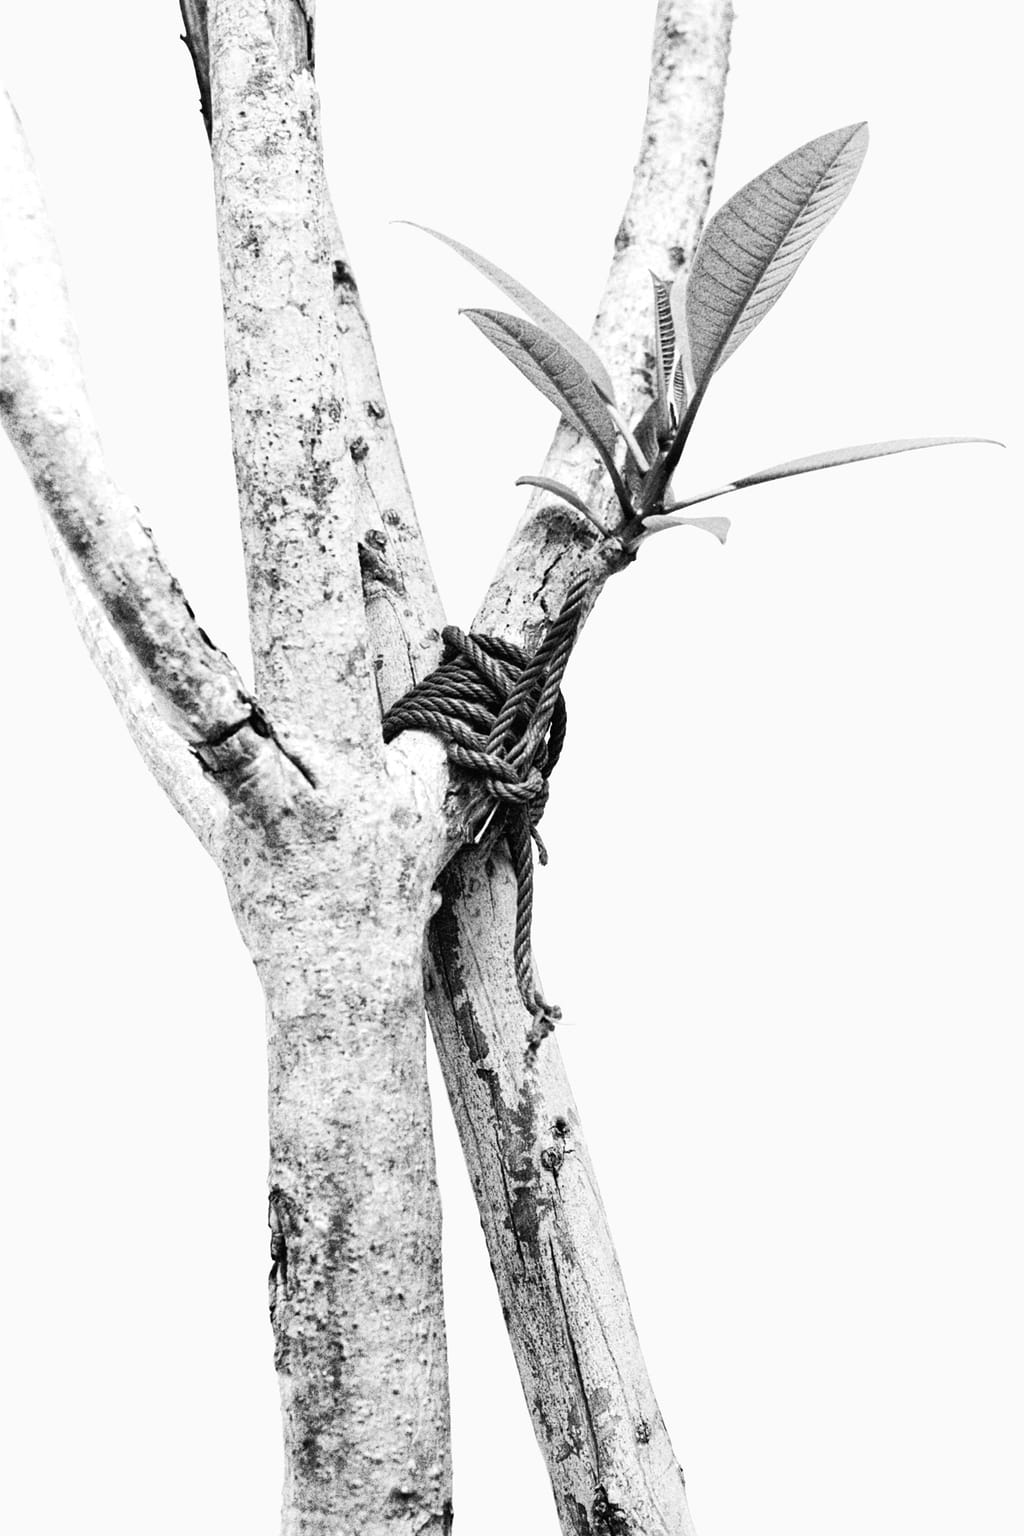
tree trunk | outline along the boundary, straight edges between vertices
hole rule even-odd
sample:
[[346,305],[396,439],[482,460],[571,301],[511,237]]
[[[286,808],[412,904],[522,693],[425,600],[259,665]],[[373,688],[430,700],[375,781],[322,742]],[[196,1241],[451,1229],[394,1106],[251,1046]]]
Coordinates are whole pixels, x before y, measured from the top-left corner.
[[[563,1531],[574,1536],[693,1536],[683,1479],[644,1364],[599,1191],[582,1136],[580,1120],[554,1038],[535,1051],[525,1049],[527,1018],[508,962],[515,920],[514,884],[498,876],[496,855],[462,854],[444,881],[442,905],[432,925],[429,997],[434,1034],[447,1083],[461,1086],[450,1099],[469,1166],[504,1316],[537,1437],[549,1473]],[[517,1032],[500,1028],[500,1020],[519,1016]]]
[[403,793],[355,785],[331,810],[320,810],[298,836],[267,852],[242,833],[230,840],[225,861],[232,905],[265,990],[268,1023],[271,1257],[270,1304],[284,1421],[285,1467],[284,1536],[325,1536],[342,1531],[374,1536],[406,1530],[439,1536],[451,1526],[448,1401],[440,1262],[436,1238],[440,1220],[425,1078],[422,947],[438,841]]
[[[56,262],[18,133],[5,130],[21,240],[5,359],[17,385],[3,400],[7,421],[86,589],[79,618],[88,630],[97,602],[179,736],[170,787],[223,871],[236,917],[265,989],[269,1024],[271,1308],[285,1422],[285,1533],[446,1532],[451,1523],[447,1377],[440,1277],[440,1227],[424,1066],[424,933],[436,904],[434,880],[465,837],[466,786],[450,782],[438,742],[412,732],[384,750],[379,710],[436,662],[440,612],[324,178],[313,67],[313,5],[292,0],[186,0],[182,7],[212,144],[232,429],[258,696],[204,634],[133,507],[109,479],[86,405]],[[689,1536],[683,1484],[642,1363],[598,1193],[554,1044],[526,1050],[526,1016],[510,970],[510,878],[501,858],[467,854],[449,871],[434,935],[433,1019],[531,1412],[548,1462],[564,1529],[580,1536]],[[686,261],[707,195],[719,125],[729,0],[660,0],[645,140],[603,308],[602,346],[632,408],[649,398],[647,266],[672,274]],[[599,583],[626,557],[540,498],[515,538],[484,612],[482,627],[530,645],[581,570]],[[138,740],[159,740],[112,650],[103,664]],[[590,450],[561,432],[556,447],[562,473],[595,489]],[[70,366],[54,385],[54,357]]]

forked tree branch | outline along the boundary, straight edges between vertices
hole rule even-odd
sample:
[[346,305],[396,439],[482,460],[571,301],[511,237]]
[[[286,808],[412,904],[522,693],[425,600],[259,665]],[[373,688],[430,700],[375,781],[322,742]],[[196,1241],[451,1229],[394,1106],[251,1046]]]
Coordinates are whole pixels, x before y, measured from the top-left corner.
[[[194,772],[185,771],[179,747],[170,761],[153,762],[168,736],[151,717],[158,710],[184,746],[204,766],[225,797],[251,821],[270,827],[286,814],[297,791],[305,790],[303,768],[285,752],[229,659],[209,641],[133,506],[109,476],[86,392],[60,262],[29,152],[14,109],[5,95],[0,100],[0,244],[3,250],[4,321],[0,338],[0,415],[78,576],[66,578],[77,597],[76,615],[137,741],[181,810],[192,804],[199,824],[210,830],[209,807],[202,813]],[[137,674],[121,663],[118,647],[106,643],[89,603],[96,604],[152,692],[149,708]]]
[[[526,1397],[566,1534],[613,1531],[628,1536],[688,1536],[692,1530],[681,1472],[652,1392],[576,1110],[553,1037],[533,1053],[525,1048],[529,1023],[510,969],[516,881],[505,858],[466,852],[446,874],[443,905],[431,929],[428,1008]],[[720,129],[731,17],[730,0],[661,0],[658,9],[647,115],[634,182],[592,339],[632,414],[652,396],[648,267],[669,276],[691,258],[709,195]],[[541,493],[533,498],[474,626],[531,647],[578,574],[590,573],[595,597],[614,565],[590,525]],[[603,474],[574,431],[562,427],[542,472],[574,487],[591,506],[600,503]]]

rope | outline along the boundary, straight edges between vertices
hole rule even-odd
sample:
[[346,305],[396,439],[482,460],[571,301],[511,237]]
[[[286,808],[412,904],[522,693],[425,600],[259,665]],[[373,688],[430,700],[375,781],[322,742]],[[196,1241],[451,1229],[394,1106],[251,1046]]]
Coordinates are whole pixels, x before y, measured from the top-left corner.
[[531,842],[536,842],[541,865],[547,863],[547,853],[537,829],[549,795],[548,780],[560,756],[566,733],[566,711],[560,684],[579,630],[589,579],[580,577],[571,587],[534,656],[509,642],[448,626],[442,632],[445,649],[441,665],[387,710],[383,722],[385,743],[407,729],[427,731],[442,740],[450,764],[477,781],[480,795],[469,807],[477,843],[486,835],[489,846],[504,836],[517,882],[517,908],[514,947],[515,970],[520,994],[534,1021],[528,1039],[534,1049],[551,1030],[561,1011],[543,998],[535,985],[531,942],[533,903],[533,863]]

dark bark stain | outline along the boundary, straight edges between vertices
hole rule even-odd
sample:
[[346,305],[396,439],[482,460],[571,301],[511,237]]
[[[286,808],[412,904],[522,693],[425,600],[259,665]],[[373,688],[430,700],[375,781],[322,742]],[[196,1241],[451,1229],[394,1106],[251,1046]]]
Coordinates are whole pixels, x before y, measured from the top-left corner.
[[524,1081],[514,1108],[508,1108],[496,1070],[483,1065],[488,1049],[466,986],[461,957],[461,936],[455,914],[464,890],[456,859],[442,878],[443,902],[432,924],[432,947],[444,977],[445,987],[458,1028],[472,1064],[491,1101],[497,1140],[497,1152],[508,1208],[505,1226],[512,1233],[521,1267],[526,1271],[528,1259],[539,1264],[542,1219],[552,1206],[552,1198],[543,1190],[536,1106],[531,1084]]
[[146,632],[135,601],[128,595],[118,593],[108,603],[108,612],[113,625],[124,637],[129,647],[144,670],[148,672],[155,671],[161,659],[159,648],[152,637]]
[[334,289],[340,302],[345,303],[355,302],[358,296],[358,289],[353,272],[347,261],[340,259],[335,259],[332,264],[332,281]]
[[575,1536],[594,1536],[586,1507],[574,1498],[568,1508],[569,1515],[573,1522],[575,1530]]
[[593,1536],[630,1536],[631,1524],[625,1511],[622,1507],[611,1502],[603,1485],[597,1486],[592,1507]]
[[[600,1456],[597,1435],[591,1412],[588,1388],[583,1374],[574,1336],[572,1332],[562,1286],[556,1251],[553,1241],[549,1237],[548,1244],[549,1256],[558,1300],[561,1310],[570,1356],[579,1387],[579,1394],[585,1416],[595,1476],[600,1476]],[[580,1436],[580,1427],[575,1407],[570,1407],[570,1429]],[[579,1452],[582,1453],[582,1436]]]
[[[489,1048],[479,1030],[475,1010],[470,1000],[461,958],[461,938],[456,912],[464,891],[457,858],[437,883],[442,895],[442,903],[431,924],[432,949],[441,971],[456,1024],[472,1064],[478,1067],[488,1053]],[[489,1072],[487,1076],[493,1080],[488,1084],[495,1107],[500,1107],[501,1100],[495,1075]]]

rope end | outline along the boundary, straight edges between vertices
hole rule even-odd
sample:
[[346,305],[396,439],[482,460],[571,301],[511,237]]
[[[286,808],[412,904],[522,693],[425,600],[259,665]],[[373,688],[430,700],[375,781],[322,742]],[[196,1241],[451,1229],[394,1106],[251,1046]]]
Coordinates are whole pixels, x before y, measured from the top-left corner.
[[532,1023],[527,1035],[528,1052],[535,1053],[544,1039],[554,1032],[555,1026],[562,1016],[561,1010],[557,1005],[549,1004],[537,994],[534,999],[534,1004],[532,1010]]

